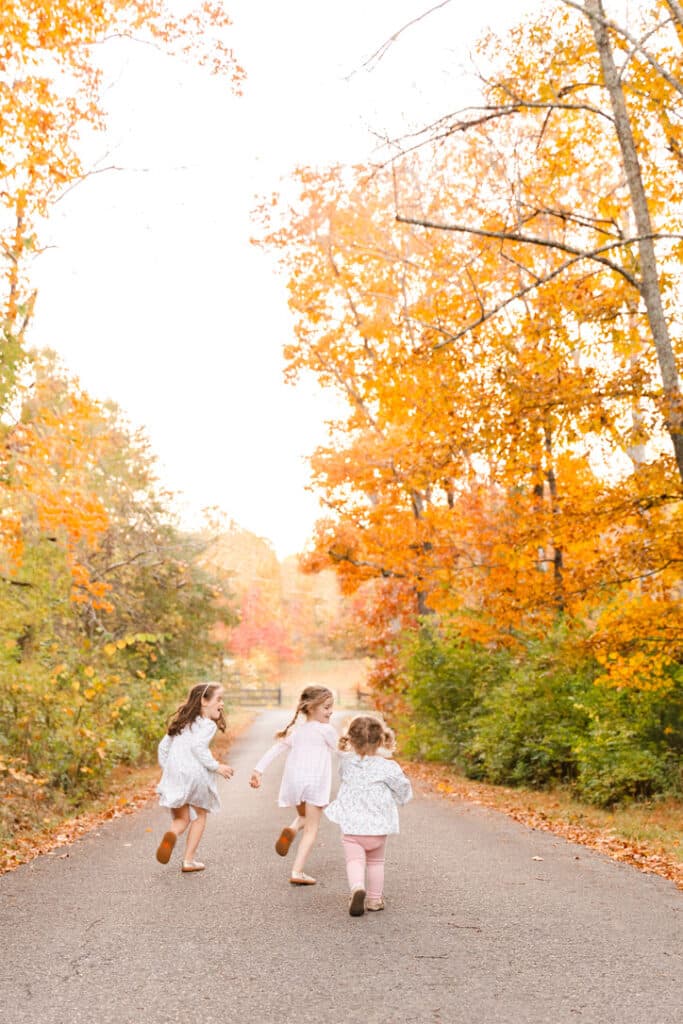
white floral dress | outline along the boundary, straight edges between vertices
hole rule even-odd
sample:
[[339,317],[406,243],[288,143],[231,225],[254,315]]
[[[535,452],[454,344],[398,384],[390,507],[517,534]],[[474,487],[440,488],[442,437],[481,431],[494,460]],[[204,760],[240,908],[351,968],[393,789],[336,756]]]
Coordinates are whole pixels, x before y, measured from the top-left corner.
[[338,736],[333,726],[315,721],[308,721],[294,727],[284,739],[279,740],[266,752],[255,766],[255,771],[264,772],[270,763],[280,754],[288,751],[277,803],[282,807],[295,807],[303,801],[322,808],[329,803],[331,787],[331,754],[337,750]]
[[342,833],[348,835],[377,836],[399,833],[399,822],[397,806],[407,803],[412,797],[412,788],[410,782],[398,764],[389,758],[378,755],[363,756],[353,753],[341,754],[340,767],[340,787],[335,800],[325,809],[326,816],[341,827]]
[[163,771],[157,790],[161,807],[178,808],[187,804],[213,812],[221,808],[216,783],[216,773],[220,763],[210,754],[209,745],[215,734],[217,727],[215,722],[203,716],[199,716],[175,736],[166,735],[158,745],[158,759]]

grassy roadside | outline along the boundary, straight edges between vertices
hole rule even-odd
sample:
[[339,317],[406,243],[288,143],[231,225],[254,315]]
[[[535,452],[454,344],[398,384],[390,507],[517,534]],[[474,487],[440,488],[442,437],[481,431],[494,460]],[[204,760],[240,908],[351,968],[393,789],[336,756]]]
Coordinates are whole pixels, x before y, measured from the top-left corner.
[[[20,823],[13,830],[11,837],[0,848],[0,874],[10,871],[42,854],[54,854],[57,849],[71,843],[103,822],[138,810],[154,797],[160,773],[159,766],[155,763],[136,767],[120,766],[113,771],[103,792],[82,805],[76,817],[64,798],[56,797],[53,803],[48,806],[27,798],[12,809],[15,818]],[[227,733],[218,735],[212,746],[213,754],[224,761],[232,743],[253,721],[256,712],[246,710],[230,711]]]
[[587,846],[616,860],[630,864],[640,870],[661,875],[683,889],[683,801],[667,800],[606,810],[579,803],[560,789],[540,792],[521,788],[517,789],[476,782],[457,775],[450,766],[429,763],[403,762],[403,767],[420,789],[446,799],[467,801],[500,811],[528,827],[554,833],[576,843]]

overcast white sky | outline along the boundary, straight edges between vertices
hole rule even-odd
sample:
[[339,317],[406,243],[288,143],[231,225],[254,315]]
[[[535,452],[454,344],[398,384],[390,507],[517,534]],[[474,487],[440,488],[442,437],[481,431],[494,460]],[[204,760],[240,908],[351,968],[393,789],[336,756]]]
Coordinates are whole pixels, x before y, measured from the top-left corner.
[[115,399],[135,426],[144,425],[159,459],[163,483],[181,493],[180,509],[189,524],[205,506],[219,506],[243,527],[269,539],[280,557],[302,550],[320,510],[316,498],[305,490],[308,474],[305,458],[325,437],[324,421],[335,413],[330,397],[311,386],[295,388],[283,384],[281,351],[291,332],[284,284],[270,258],[250,245],[250,213],[258,193],[275,189],[295,164],[362,160],[373,150],[373,131],[395,133],[463,105],[469,90],[461,69],[472,43],[488,24],[501,28],[542,4],[541,0],[456,0],[405,32],[371,74],[361,70],[363,61],[395,31],[431,7],[435,0],[348,0],[342,5],[316,0],[229,0],[227,7],[235,24],[231,41],[248,76],[243,97],[234,98],[225,83],[140,45],[115,43],[106,46],[108,131],[97,140],[96,152],[125,170],[92,176],[59,203],[48,227],[52,248],[41,257],[37,268],[39,299],[32,343],[53,348],[94,397]]

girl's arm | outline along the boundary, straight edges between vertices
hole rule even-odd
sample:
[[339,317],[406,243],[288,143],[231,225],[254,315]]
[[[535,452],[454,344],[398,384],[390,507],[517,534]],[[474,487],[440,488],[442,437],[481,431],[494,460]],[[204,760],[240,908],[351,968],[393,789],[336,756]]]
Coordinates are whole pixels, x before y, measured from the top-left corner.
[[402,770],[395,762],[388,762],[387,767],[391,769],[384,781],[391,791],[397,804],[401,805],[405,804],[411,799],[413,795],[411,783]]
[[339,737],[335,729],[330,725],[324,725],[323,728],[324,732],[323,732],[326,745],[336,752],[338,752],[338,747]]
[[201,723],[193,727],[193,733],[196,729],[196,737],[190,746],[192,753],[201,764],[210,771],[215,772],[221,767],[219,762],[213,757],[209,749],[209,744],[215,733],[217,726],[212,722],[207,726]]
[[158,745],[158,761],[163,770],[167,762],[170,751],[172,741],[172,737],[167,733],[163,738]]
[[291,750],[291,737],[284,737],[271,746],[261,758],[254,767],[254,771],[262,774],[277,757],[286,750]]

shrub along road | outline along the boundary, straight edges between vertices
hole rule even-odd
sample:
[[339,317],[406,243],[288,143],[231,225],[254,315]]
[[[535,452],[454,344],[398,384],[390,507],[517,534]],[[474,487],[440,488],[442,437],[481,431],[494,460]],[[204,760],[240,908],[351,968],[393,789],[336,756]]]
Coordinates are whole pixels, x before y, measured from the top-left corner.
[[249,769],[286,718],[283,712],[265,712],[233,747],[234,780],[221,784],[223,810],[210,818],[200,851],[206,872],[181,876],[179,850],[166,868],[155,862],[154,853],[167,813],[155,807],[106,824],[77,842],[0,878],[0,985],[6,1024],[217,1024],[238,1019],[250,1024],[351,1022],[361,1024],[678,1024],[682,1017],[681,972],[683,901],[672,883],[616,863],[550,834],[532,831],[496,812],[421,795],[401,811],[402,835],[389,839],[385,912],[349,918],[338,829],[325,820],[307,869],[320,880],[313,888],[293,888],[287,883],[289,863],[274,854],[273,841],[289,815],[275,806],[280,764],[272,765],[259,792],[248,788]]

